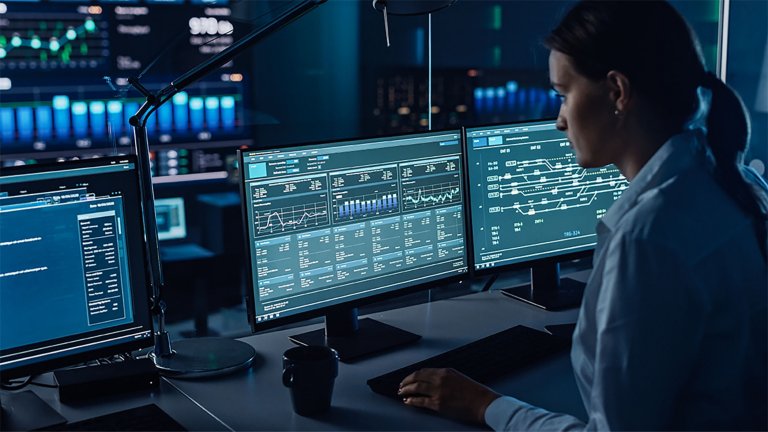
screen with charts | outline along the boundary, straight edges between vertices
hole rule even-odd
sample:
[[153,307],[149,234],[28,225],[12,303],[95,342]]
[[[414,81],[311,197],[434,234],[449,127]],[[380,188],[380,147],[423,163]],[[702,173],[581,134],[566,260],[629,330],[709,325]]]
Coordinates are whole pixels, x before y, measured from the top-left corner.
[[629,184],[614,165],[595,169],[584,169],[579,166],[565,133],[556,129],[554,120],[482,127],[466,128],[466,137],[471,221],[474,249],[474,266],[476,270],[590,250],[596,243],[595,227],[598,221]]
[[[3,166],[131,153],[133,140],[129,119],[144,101],[142,95],[128,86],[128,77],[140,76],[142,84],[154,92],[183,73],[226,48],[248,29],[235,22],[230,2],[142,1],[0,1],[0,157]],[[235,158],[232,148],[250,144],[250,132],[245,125],[243,100],[247,85],[243,70],[235,62],[177,94],[150,118],[147,126],[152,148],[152,172],[156,183],[227,179]]]
[[148,284],[144,262],[144,248],[136,168],[132,159],[105,158],[94,161],[43,166],[37,165],[4,169],[0,178],[0,347],[0,365],[3,371],[114,347],[151,343]]
[[244,198],[251,265],[255,321],[260,322],[360,299],[445,278],[467,272],[465,216],[462,182],[462,158],[459,131],[451,131],[257,151],[243,151],[242,156]]

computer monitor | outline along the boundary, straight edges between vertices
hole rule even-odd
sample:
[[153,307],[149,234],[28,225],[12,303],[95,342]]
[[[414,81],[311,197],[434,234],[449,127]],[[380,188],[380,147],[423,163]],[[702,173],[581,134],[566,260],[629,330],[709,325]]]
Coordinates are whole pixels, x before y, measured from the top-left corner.
[[587,256],[592,252],[596,243],[596,223],[629,184],[614,165],[589,170],[580,167],[565,133],[556,129],[556,121],[547,120],[466,128],[464,132],[467,157],[467,176],[473,256],[473,271],[480,274],[512,268],[531,268],[531,285],[504,290],[508,294],[535,305],[554,310],[577,306],[583,292],[583,284],[559,277],[559,262]]
[[109,355],[147,347],[153,345],[153,329],[149,303],[151,293],[145,262],[145,248],[136,160],[131,156],[125,156],[47,165],[31,165],[3,168],[0,172],[0,376],[5,380],[34,374]]
[[[0,108],[0,166],[132,153],[133,133],[129,121],[146,99],[137,92],[128,91],[127,77],[140,75],[144,86],[155,92],[181,74],[206,61],[244,35],[249,26],[235,19],[241,12],[228,1],[57,1],[16,0],[0,2],[0,86],[2,93]],[[231,183],[236,146],[251,144],[255,113],[249,99],[249,58],[228,63],[220,71],[186,88],[157,110],[148,123],[152,160],[150,167],[155,184],[188,186],[192,183]]]
[[357,321],[356,305],[446,283],[468,273],[468,261],[465,251],[466,237],[461,134],[456,130],[258,150],[241,151],[242,187],[250,289],[247,294],[248,315],[254,331],[325,314],[327,329],[292,337],[294,341],[303,344],[327,344],[337,349],[344,361],[420,338],[415,335],[369,319]]
[[187,236],[186,221],[183,197],[176,197],[172,198],[161,198],[155,199],[155,209],[158,233],[158,240],[162,241],[177,240],[185,239]]

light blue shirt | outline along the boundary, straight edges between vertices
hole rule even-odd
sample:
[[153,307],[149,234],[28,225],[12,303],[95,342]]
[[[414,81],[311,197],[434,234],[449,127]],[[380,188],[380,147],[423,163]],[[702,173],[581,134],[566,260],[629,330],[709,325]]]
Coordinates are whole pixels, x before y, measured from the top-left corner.
[[[700,132],[691,131],[673,137],[657,151],[597,225],[598,240],[592,275],[588,281],[573,338],[571,360],[578,387],[589,417],[587,423],[570,415],[551,413],[508,396],[497,399],[486,409],[485,420],[494,430],[664,430],[763,429],[766,421],[768,382],[768,271],[759,247],[753,223],[714,180]],[[758,176],[749,176],[757,188],[765,192],[765,184],[758,185]]]

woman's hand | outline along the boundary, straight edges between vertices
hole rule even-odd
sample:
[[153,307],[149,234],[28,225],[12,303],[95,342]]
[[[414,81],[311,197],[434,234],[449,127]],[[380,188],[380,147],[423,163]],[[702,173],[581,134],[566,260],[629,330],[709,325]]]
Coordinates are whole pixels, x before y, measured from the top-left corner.
[[501,396],[489,388],[474,381],[453,369],[421,369],[408,376],[401,382],[398,394],[403,397],[404,404],[408,405],[430,409],[442,414],[467,421],[485,424],[485,411],[492,401]]

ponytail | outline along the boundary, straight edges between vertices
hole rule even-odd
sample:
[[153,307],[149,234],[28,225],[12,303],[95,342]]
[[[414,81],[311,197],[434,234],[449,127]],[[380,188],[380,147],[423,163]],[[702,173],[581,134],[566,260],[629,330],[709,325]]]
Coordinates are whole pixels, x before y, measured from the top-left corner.
[[545,40],[546,47],[570,56],[577,72],[593,81],[603,80],[609,71],[616,70],[625,74],[638,92],[643,94],[653,107],[664,130],[681,132],[700,108],[699,87],[708,88],[713,93],[706,121],[708,144],[715,161],[714,174],[719,184],[734,201],[754,222],[763,257],[768,255],[768,198],[747,180],[748,168],[743,165],[744,155],[748,146],[750,127],[745,107],[737,94],[713,74],[706,72],[698,40],[682,16],[666,1],[595,1],[579,1]]
[[750,126],[744,104],[736,92],[730,87],[710,72],[707,72],[702,80],[702,86],[711,90],[711,102],[706,120],[708,146],[715,160],[715,176],[722,186],[742,209],[754,220],[759,245],[764,258],[768,257],[768,199],[751,186],[744,176],[742,167],[750,136]]

